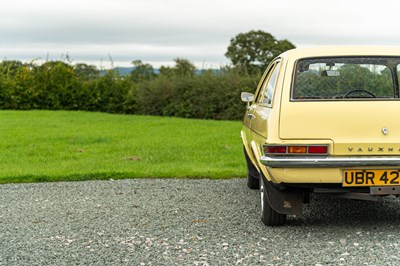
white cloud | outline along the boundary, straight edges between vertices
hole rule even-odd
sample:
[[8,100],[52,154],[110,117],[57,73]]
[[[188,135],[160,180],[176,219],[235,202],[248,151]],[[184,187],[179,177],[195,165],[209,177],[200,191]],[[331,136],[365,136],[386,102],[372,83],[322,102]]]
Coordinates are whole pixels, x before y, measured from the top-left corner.
[[395,32],[400,19],[397,13],[399,5],[396,1],[385,0],[379,1],[357,1],[339,0],[333,1],[305,0],[301,1],[285,0],[234,0],[230,1],[214,0],[90,0],[46,1],[14,0],[2,5],[0,12],[0,57],[9,59],[28,60],[49,55],[51,59],[59,59],[61,55],[68,52],[75,61],[96,62],[108,59],[109,53],[118,64],[129,65],[131,60],[138,59],[148,62],[154,62],[158,65],[170,63],[175,57],[183,57],[196,62],[197,66],[226,63],[225,52],[231,38],[241,32],[246,32],[253,29],[260,29],[271,33],[279,39],[288,39],[299,47],[306,46],[342,44],[400,44],[400,36]]

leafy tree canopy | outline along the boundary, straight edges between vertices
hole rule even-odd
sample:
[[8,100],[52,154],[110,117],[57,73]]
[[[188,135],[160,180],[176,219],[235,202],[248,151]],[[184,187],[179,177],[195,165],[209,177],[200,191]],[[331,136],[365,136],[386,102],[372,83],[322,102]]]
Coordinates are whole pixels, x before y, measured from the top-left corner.
[[90,65],[83,63],[79,63],[74,66],[74,69],[77,75],[80,77],[88,79],[92,79],[96,78],[99,74],[99,72],[96,66]]
[[134,66],[134,68],[130,75],[132,81],[137,82],[143,81],[146,80],[150,80],[154,78],[155,78],[154,70],[152,65],[145,63],[144,63],[140,60],[136,60],[132,61],[132,63]]
[[278,55],[287,50],[295,48],[295,46],[289,40],[278,40],[271,34],[260,30],[256,31],[253,30],[246,33],[241,33],[232,38],[225,54],[225,56],[231,60],[234,66],[249,72],[253,72],[265,69],[270,62]]
[[196,68],[192,62],[187,59],[180,58],[176,58],[174,60],[175,62],[175,66],[171,68],[172,67],[168,67],[162,66],[160,69],[160,75],[170,77],[175,76],[181,77],[188,76],[194,76]]

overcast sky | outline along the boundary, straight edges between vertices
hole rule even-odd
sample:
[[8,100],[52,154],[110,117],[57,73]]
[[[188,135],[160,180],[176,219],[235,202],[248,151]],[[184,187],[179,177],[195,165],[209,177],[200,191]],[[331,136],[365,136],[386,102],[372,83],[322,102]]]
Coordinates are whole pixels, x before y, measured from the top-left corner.
[[299,47],[342,44],[349,45],[355,44],[368,45],[374,44],[391,45],[400,45],[400,2],[393,0],[333,0],[329,1],[313,0],[229,0],[70,0],[66,1],[44,0],[13,0],[3,2],[0,8],[0,58],[27,61],[38,60],[60,60],[68,54],[75,63],[82,62],[109,67],[111,57],[115,66],[130,66],[132,60],[139,59],[156,67],[163,65],[170,65],[174,58],[188,58],[200,68],[218,67],[229,63],[224,54],[231,38],[240,33],[252,30],[262,30],[270,33],[278,39],[287,39]]

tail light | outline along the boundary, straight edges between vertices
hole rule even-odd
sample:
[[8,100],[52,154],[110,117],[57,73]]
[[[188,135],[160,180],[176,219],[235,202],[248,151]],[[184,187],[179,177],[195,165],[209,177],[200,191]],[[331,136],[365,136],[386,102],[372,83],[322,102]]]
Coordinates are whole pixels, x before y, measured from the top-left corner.
[[309,146],[308,149],[308,153],[311,154],[328,154],[328,146]]
[[328,153],[328,145],[264,145],[264,153],[267,155],[327,155]]

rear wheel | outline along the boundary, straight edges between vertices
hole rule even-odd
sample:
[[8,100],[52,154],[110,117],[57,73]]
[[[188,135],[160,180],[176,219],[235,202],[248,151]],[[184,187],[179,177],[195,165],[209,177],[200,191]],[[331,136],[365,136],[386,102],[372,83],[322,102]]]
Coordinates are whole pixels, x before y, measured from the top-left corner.
[[270,226],[281,226],[285,224],[286,222],[287,215],[278,213],[273,209],[269,203],[264,181],[262,177],[260,175],[259,182],[260,191],[261,207],[261,219],[264,224]]
[[258,171],[253,164],[248,155],[244,147],[243,147],[245,159],[246,159],[247,169],[247,186],[251,189],[259,189],[259,173]]

